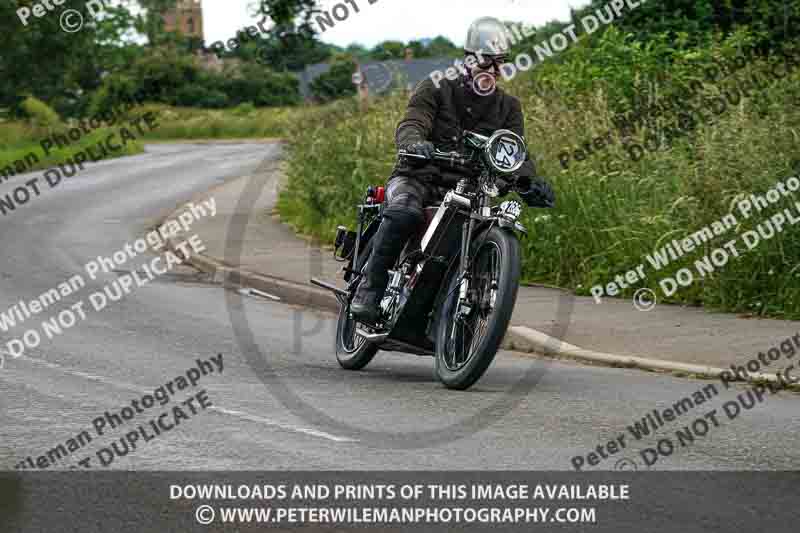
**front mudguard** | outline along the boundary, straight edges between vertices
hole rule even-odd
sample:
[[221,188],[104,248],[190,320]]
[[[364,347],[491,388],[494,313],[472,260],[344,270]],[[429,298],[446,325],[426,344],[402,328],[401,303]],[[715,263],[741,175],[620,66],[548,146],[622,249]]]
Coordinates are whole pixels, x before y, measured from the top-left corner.
[[502,217],[494,217],[490,220],[494,220],[499,227],[513,232],[517,234],[517,236],[523,235],[527,235],[528,231],[523,224],[516,220],[512,220]]

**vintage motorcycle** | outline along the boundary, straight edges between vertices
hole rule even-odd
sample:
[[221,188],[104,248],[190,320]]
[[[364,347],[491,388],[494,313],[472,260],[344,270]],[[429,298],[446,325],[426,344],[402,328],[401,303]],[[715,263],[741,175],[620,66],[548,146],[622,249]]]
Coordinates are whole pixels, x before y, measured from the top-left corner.
[[[339,364],[346,369],[357,370],[365,367],[381,349],[435,357],[435,372],[447,388],[464,390],[475,383],[491,364],[507,330],[516,300],[521,266],[518,233],[528,233],[518,219],[522,211],[521,203],[508,200],[493,206],[492,202],[508,184],[505,179],[518,170],[526,160],[527,150],[524,139],[510,130],[499,130],[488,136],[464,131],[465,153],[436,151],[432,160],[442,168],[467,170],[468,177],[460,178],[439,205],[426,207],[426,225],[408,243],[395,266],[389,273],[389,283],[379,307],[381,316],[379,324],[361,324],[350,314],[350,304],[369,260],[373,238],[381,221],[384,196],[383,187],[370,187],[358,209],[358,224],[355,232],[339,226],[335,240],[334,257],[346,263],[343,268],[346,290],[314,277],[311,284],[333,291],[341,305],[336,332],[335,351]],[[419,155],[401,152],[400,157],[426,158]]]

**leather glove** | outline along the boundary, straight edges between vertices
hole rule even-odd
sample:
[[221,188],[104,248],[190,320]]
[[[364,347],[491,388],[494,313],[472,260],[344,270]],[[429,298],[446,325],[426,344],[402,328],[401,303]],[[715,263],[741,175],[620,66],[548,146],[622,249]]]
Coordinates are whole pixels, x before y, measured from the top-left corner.
[[428,159],[432,159],[435,151],[434,145],[429,141],[420,141],[404,146],[405,151],[416,154],[420,155],[424,155]]
[[550,208],[555,206],[555,194],[550,184],[546,181],[540,178],[535,178],[527,183],[518,183],[517,192],[526,204],[531,207],[545,207]]
[[500,177],[495,180],[495,184],[499,191],[499,196],[505,196],[510,193],[514,184],[513,182],[510,182]]

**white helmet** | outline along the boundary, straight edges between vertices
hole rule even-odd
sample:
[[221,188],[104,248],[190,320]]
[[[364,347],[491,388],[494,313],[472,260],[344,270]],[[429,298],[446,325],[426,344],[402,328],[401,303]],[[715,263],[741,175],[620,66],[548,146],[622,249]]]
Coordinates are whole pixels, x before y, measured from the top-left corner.
[[496,57],[509,55],[513,38],[507,26],[497,19],[492,17],[483,17],[474,21],[469,28],[466,41],[464,48],[465,52],[483,56]]

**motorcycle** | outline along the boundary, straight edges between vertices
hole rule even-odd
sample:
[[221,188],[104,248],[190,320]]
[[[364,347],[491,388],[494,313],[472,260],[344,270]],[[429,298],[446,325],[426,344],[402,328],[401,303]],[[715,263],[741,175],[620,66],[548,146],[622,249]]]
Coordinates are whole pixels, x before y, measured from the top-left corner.
[[[526,228],[518,221],[523,206],[514,200],[492,205],[492,200],[500,195],[500,185],[507,189],[506,179],[519,169],[526,159],[527,150],[524,139],[510,130],[499,130],[489,136],[467,131],[464,135],[465,153],[435,151],[432,161],[442,168],[469,170],[446,194],[440,205],[425,207],[426,223],[409,242],[389,275],[389,282],[379,306],[380,320],[378,324],[364,324],[356,321],[350,313],[350,304],[370,258],[372,241],[382,218],[384,191],[383,187],[369,187],[358,209],[357,229],[353,232],[341,226],[337,230],[333,256],[346,265],[342,268],[346,289],[313,277],[310,283],[333,292],[340,304],[334,349],[338,362],[344,369],[359,370],[369,364],[379,350],[400,352],[435,357],[435,373],[447,388],[462,390],[469,388],[484,374],[493,360],[509,325],[516,300],[521,267],[518,234],[527,234]],[[400,151],[400,157],[428,159],[424,156]]]

